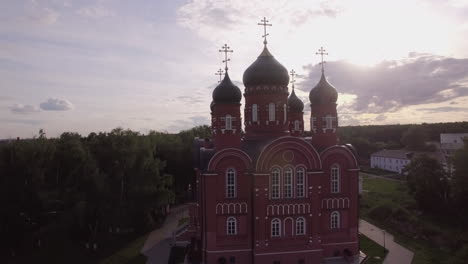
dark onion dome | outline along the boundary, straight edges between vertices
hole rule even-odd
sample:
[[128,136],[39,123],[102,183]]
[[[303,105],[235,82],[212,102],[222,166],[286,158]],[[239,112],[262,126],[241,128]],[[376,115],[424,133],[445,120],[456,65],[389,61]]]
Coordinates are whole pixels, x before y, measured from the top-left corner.
[[288,99],[288,103],[289,111],[299,113],[303,112],[304,107],[304,103],[296,96],[293,86],[292,92]]
[[317,85],[311,90],[309,95],[310,103],[313,105],[336,103],[338,96],[337,90],[336,90],[334,86],[331,85],[326,79],[323,72],[322,73],[321,78]]
[[229,77],[227,71],[224,78],[221,82],[214,90],[212,94],[213,101],[213,105],[217,103],[240,103],[242,96],[241,90],[235,85],[232,82]]
[[212,113],[213,112],[215,103],[214,102],[213,100],[210,105],[210,109]]
[[287,86],[289,82],[289,75],[287,69],[277,61],[265,46],[262,52],[258,57],[256,61],[251,64],[245,71],[243,75],[243,82],[245,86],[268,85],[280,85]]

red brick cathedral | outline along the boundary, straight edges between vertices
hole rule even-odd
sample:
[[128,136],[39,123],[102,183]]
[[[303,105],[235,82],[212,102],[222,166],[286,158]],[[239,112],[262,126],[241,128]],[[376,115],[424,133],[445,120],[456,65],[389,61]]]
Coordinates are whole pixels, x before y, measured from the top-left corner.
[[263,50],[258,57],[243,73],[244,94],[244,123],[241,116],[242,91],[230,80],[226,65],[224,78],[212,93],[211,113],[212,139],[196,140],[195,145],[197,155],[195,201],[190,211],[191,221],[189,229],[193,234],[190,256],[192,263],[223,264],[308,264],[331,263],[357,263],[359,251],[358,242],[358,164],[352,146],[338,144],[337,90],[327,81],[322,67],[322,75],[316,86],[311,89],[309,96],[311,111],[310,119],[311,137],[304,137],[304,103],[296,96],[293,82],[290,94],[288,86],[290,78],[287,70],[268,50],[265,37]]

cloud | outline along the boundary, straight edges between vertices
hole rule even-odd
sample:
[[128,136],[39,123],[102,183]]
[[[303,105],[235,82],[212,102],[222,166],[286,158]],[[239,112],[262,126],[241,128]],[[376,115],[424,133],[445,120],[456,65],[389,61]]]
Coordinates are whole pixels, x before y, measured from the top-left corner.
[[111,10],[101,6],[93,6],[89,7],[85,7],[78,10],[77,13],[82,16],[96,19],[99,18],[110,17],[115,16],[115,13]]
[[457,112],[466,112],[468,111],[468,107],[458,107],[444,106],[444,107],[426,108],[422,108],[418,110],[423,111],[424,111],[428,113],[438,113]]
[[177,120],[172,123],[172,125],[168,126],[167,130],[170,132],[177,132],[195,127],[196,126],[205,125],[209,125],[210,123],[210,119],[206,116],[191,116],[193,117],[189,117],[185,120]]
[[58,12],[55,11],[49,8],[42,8],[36,7],[38,8],[34,8],[33,12],[26,17],[29,20],[35,23],[46,25],[54,24],[58,19],[60,17]]
[[38,112],[41,110],[36,107],[37,106],[30,105],[16,104],[11,107],[10,106],[10,111],[16,114],[28,114]]
[[192,103],[192,104],[205,102],[205,100],[199,96],[177,96],[176,99],[185,103]]
[[43,110],[48,111],[65,111],[70,110],[74,108],[73,104],[67,100],[63,99],[55,98],[49,98],[46,102],[42,102],[39,107]]
[[[374,113],[395,112],[407,106],[431,103],[445,102],[459,97],[468,95],[468,59],[459,59],[419,53],[411,53],[407,58],[400,60],[384,61],[372,67],[357,66],[345,61],[331,61],[326,64],[326,74],[330,82],[336,87],[339,92],[356,95],[354,102],[350,107],[359,113]],[[310,73],[300,83],[301,90],[308,91],[314,87],[320,78],[320,65],[309,65],[303,68]]]

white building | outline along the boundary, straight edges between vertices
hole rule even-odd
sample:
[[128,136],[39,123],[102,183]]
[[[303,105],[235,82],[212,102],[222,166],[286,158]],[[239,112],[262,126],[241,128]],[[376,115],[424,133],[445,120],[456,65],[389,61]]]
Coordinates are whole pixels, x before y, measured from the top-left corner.
[[371,158],[370,162],[372,168],[379,168],[385,170],[401,173],[403,169],[406,165],[410,163],[411,155],[412,152],[404,149],[392,150],[384,150],[386,149],[371,154]]
[[440,134],[440,139],[441,149],[445,156],[448,157],[453,155],[455,151],[464,147],[464,139],[468,139],[468,133],[442,133],[444,134]]

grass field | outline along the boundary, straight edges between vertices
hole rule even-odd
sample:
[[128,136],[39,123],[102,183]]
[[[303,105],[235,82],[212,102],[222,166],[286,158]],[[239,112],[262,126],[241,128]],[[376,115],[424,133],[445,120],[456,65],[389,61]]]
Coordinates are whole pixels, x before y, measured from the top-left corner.
[[405,182],[395,181],[379,178],[370,177],[365,174],[360,174],[363,178],[363,192],[360,203],[360,217],[370,222],[379,227],[387,230],[395,236],[397,242],[410,249],[415,253],[413,264],[424,264],[443,263],[449,259],[452,250],[446,247],[435,244],[432,238],[442,237],[448,233],[456,233],[457,231],[450,227],[441,224],[430,217],[422,214],[418,209],[416,201],[408,194]]
[[368,264],[381,264],[385,258],[387,254],[383,247],[361,234],[359,235],[360,245],[360,250],[365,253],[368,257],[368,258],[365,263]]

